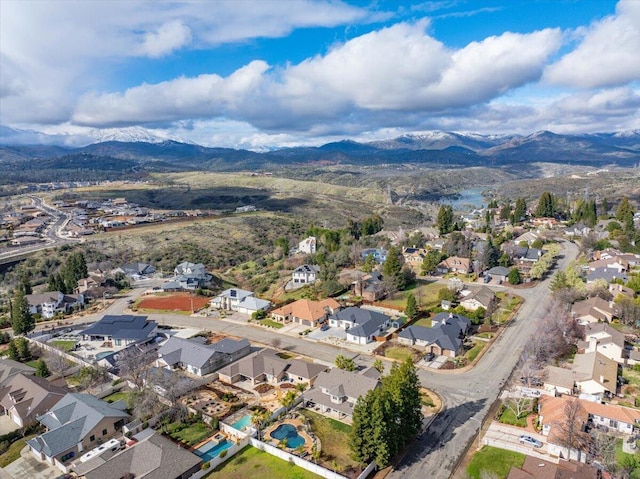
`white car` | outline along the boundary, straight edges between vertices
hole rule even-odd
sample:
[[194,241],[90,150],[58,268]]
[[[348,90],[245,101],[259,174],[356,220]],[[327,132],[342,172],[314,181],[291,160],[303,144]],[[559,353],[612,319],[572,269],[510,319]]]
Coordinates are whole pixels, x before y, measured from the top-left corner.
[[532,446],[538,448],[542,447],[543,443],[540,441],[530,436],[526,435],[521,435],[519,438],[519,443],[524,444]]

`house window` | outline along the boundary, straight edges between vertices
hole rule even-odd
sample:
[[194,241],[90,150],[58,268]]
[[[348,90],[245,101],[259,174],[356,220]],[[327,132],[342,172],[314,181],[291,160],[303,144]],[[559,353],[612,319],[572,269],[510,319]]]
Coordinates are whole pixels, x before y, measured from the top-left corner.
[[612,418],[609,422],[609,426],[613,428],[617,428],[618,424],[619,423],[615,420],[612,420]]
[[116,346],[120,346],[122,342],[121,343],[121,339],[115,339],[115,344]]
[[91,435],[89,439],[90,439],[90,443],[91,442],[95,441],[95,435]]
[[103,437],[105,435],[107,435],[107,429],[103,429],[102,432]]

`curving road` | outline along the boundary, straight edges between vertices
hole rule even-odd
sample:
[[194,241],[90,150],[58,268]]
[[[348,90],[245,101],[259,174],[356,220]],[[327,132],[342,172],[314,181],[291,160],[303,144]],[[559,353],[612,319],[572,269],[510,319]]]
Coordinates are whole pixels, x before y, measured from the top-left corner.
[[[525,301],[515,318],[473,369],[457,372],[418,369],[418,374],[422,385],[438,393],[443,399],[444,407],[419,440],[415,442],[397,467],[388,477],[395,479],[421,479],[425,477],[443,479],[451,477],[457,463],[470,441],[475,438],[491,404],[495,401],[518,361],[525,345],[533,335],[545,312],[545,307],[549,300],[549,277],[532,288],[519,290],[518,294],[524,297]],[[148,315],[160,324],[177,325],[219,332],[246,338],[253,342],[269,345],[274,338],[278,338],[282,348],[318,359],[332,364],[337,354],[355,357],[360,365],[372,365],[373,357],[350,352],[326,343],[312,342],[300,338],[283,335],[268,329],[257,327],[248,327],[246,323],[170,314]],[[102,313],[75,319],[76,323],[97,321],[105,314],[131,314],[126,308],[128,299],[138,297],[148,288],[159,283],[151,281],[134,289],[128,297],[116,300]],[[557,269],[564,269],[569,262],[577,257],[578,249],[576,245],[565,241]]]

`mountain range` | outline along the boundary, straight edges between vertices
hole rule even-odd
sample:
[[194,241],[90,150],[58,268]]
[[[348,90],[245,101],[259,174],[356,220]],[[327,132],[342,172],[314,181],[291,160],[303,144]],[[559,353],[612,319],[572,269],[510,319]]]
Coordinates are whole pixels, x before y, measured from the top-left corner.
[[627,167],[640,163],[640,130],[611,133],[566,135],[543,131],[528,135],[484,135],[455,132],[431,132],[405,135],[392,139],[361,143],[350,140],[329,143],[316,147],[292,147],[263,152],[226,148],[213,148],[151,136],[146,129],[130,128],[120,134],[113,132],[101,136],[97,142],[81,147],[69,147],[43,143],[36,134],[33,145],[10,144],[22,131],[1,126],[0,133],[0,172],[9,168],[34,169],[76,169],[119,171],[123,172],[204,170],[231,171],[246,169],[273,169],[287,165],[312,166],[341,164],[346,165],[417,164],[434,167],[456,167],[489,166],[518,169],[529,163],[540,162],[587,165],[597,167],[612,165]]

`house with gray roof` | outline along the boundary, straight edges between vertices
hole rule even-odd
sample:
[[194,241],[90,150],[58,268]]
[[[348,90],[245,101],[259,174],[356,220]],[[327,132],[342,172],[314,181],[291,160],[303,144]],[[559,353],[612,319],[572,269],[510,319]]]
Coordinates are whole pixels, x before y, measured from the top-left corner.
[[359,344],[366,344],[374,340],[374,337],[383,334],[391,324],[391,317],[376,311],[354,307],[348,307],[329,316],[329,320],[330,326],[340,328],[346,330],[346,337],[347,341]]
[[494,292],[489,288],[485,286],[482,286],[470,292],[460,301],[460,305],[469,311],[475,311],[483,307],[486,310],[490,308],[495,300],[496,296]]
[[294,285],[298,285],[311,284],[316,282],[318,274],[320,270],[319,266],[313,265],[304,264],[295,269],[292,274],[292,281]]
[[157,333],[157,322],[148,320],[146,316],[120,315],[107,315],[81,332],[85,341],[100,341],[109,342],[116,346],[126,346],[135,343],[144,343],[153,339]]
[[133,263],[126,264],[113,271],[116,272],[121,272],[127,276],[133,277],[147,276],[153,274],[157,271],[154,266],[150,264],[141,262],[137,262]]
[[616,269],[609,268],[605,267],[600,267],[589,270],[586,275],[586,280],[587,284],[593,283],[597,280],[602,279],[610,283],[611,283],[617,280],[620,280],[626,283],[628,280],[627,274]]
[[54,385],[44,378],[19,373],[10,377],[0,388],[0,406],[3,414],[8,415],[19,428],[35,422],[37,417],[47,411],[61,399],[68,392],[60,387]]
[[56,466],[66,473],[75,457],[120,434],[123,425],[129,421],[129,416],[124,410],[126,405],[121,401],[111,404],[96,398],[89,394],[69,393],[54,405],[48,412],[37,418],[40,423],[47,428],[46,432],[26,442],[35,457]]
[[318,375],[328,367],[326,366],[297,359],[282,359],[274,349],[265,348],[219,370],[219,380],[231,384],[241,381],[248,381],[254,386],[264,382],[275,384],[283,382],[300,383],[305,383],[312,385]]
[[495,266],[484,273],[488,275],[493,279],[501,281],[506,283],[510,270],[510,269],[506,267],[500,266]]
[[415,325],[410,326],[398,333],[398,341],[405,345],[423,347],[426,351],[438,355],[442,355],[450,357],[457,357],[462,351],[463,340],[469,329],[471,322],[467,317],[461,315],[449,313],[438,313],[432,320],[432,327],[427,327]]
[[173,336],[158,350],[158,358],[155,366],[170,369],[179,368],[198,376],[204,376],[250,353],[251,346],[247,339],[236,340],[229,338],[225,338],[213,344],[205,344],[205,338],[200,337],[191,339],[185,339]]
[[75,308],[81,308],[84,304],[84,294],[64,294],[58,291],[53,292],[47,292],[39,294],[31,294],[24,296],[27,300],[31,314],[40,314],[43,318],[52,319],[57,313],[66,313]]
[[210,301],[211,306],[221,310],[234,311],[246,314],[252,314],[258,311],[267,311],[271,306],[272,302],[255,297],[253,292],[236,288],[231,288],[222,292]]
[[13,376],[17,374],[34,375],[36,370],[32,367],[22,363],[6,358],[0,358],[0,385],[2,385],[9,379]]
[[334,416],[341,420],[351,420],[354,406],[358,398],[380,385],[379,379],[380,374],[371,367],[361,372],[352,372],[334,368],[319,374],[313,387],[303,393],[304,402],[307,407],[316,409],[325,414]]
[[189,291],[193,291],[203,287],[212,280],[212,275],[206,272],[205,264],[199,263],[183,262],[176,266],[173,279],[163,284],[162,289],[168,291],[181,291],[185,290]]
[[108,450],[102,454],[74,467],[73,471],[80,477],[84,479],[106,479],[121,478],[129,474],[136,478],[143,479],[187,479],[200,470],[202,459],[195,454],[182,447],[178,446],[169,439],[159,434],[153,434],[147,437],[142,438],[131,447],[121,450]]

